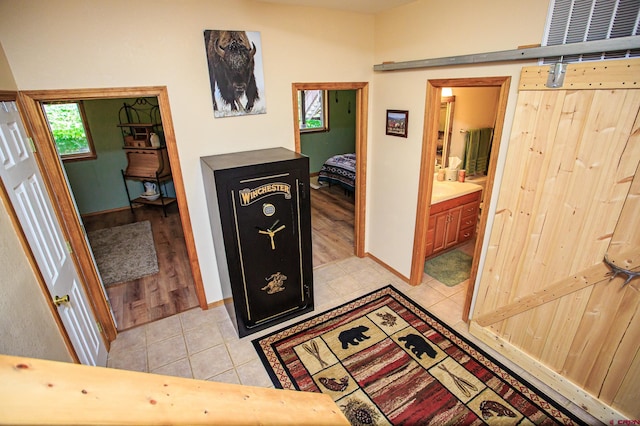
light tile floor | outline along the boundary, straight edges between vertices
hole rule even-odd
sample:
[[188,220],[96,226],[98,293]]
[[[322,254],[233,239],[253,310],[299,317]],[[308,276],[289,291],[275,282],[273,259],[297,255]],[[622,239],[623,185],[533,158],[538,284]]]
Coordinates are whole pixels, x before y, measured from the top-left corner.
[[420,286],[410,286],[376,262],[368,258],[352,257],[314,269],[314,286],[315,308],[313,312],[240,339],[234,329],[225,308],[221,306],[204,311],[197,308],[145,325],[119,333],[117,339],[112,344],[107,367],[222,382],[264,387],[274,387],[252,344],[253,339],[337,306],[384,286],[391,284],[521,376],[555,399],[589,424],[602,424],[565,398],[553,391],[538,380],[485,345],[469,334],[467,324],[462,321],[462,309],[468,281],[451,288],[426,275]]

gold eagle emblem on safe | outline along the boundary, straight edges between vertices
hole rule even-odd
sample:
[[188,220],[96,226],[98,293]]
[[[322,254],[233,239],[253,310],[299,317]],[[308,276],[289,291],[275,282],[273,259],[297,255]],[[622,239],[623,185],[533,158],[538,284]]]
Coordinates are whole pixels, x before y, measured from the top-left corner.
[[267,292],[267,294],[273,294],[285,290],[284,285],[284,281],[288,278],[280,272],[276,272],[269,277],[265,279],[269,283],[260,289]]

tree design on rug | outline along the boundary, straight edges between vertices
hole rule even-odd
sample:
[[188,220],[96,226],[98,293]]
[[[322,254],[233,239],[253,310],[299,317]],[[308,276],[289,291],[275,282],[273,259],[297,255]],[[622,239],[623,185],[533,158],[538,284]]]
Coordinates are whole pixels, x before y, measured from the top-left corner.
[[390,327],[393,327],[396,323],[397,317],[389,313],[385,313],[381,314],[382,313],[377,313],[375,314],[383,320],[382,325]]
[[364,402],[356,399],[349,399],[346,404],[340,407],[352,426],[357,426],[374,425],[380,416],[377,412]]

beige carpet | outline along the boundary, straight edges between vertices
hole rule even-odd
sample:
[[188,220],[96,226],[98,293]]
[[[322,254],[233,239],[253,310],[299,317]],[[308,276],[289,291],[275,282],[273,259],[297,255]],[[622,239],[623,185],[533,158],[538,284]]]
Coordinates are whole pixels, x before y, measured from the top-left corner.
[[150,221],[144,221],[125,225],[89,232],[88,237],[101,277],[105,286],[133,280],[159,272],[158,263]]

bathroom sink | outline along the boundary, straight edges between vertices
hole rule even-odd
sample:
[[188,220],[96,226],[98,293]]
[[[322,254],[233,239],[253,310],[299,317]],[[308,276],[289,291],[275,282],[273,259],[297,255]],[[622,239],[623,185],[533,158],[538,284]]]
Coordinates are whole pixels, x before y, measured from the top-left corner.
[[482,190],[482,186],[468,182],[446,181],[440,181],[434,180],[433,185],[431,203],[431,205],[471,193]]

